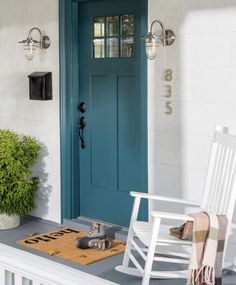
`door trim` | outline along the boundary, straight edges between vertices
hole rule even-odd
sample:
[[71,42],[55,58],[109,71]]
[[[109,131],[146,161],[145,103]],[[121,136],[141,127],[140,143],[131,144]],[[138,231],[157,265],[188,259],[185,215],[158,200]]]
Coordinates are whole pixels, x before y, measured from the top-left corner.
[[[78,54],[73,47],[78,45],[78,34],[77,29],[72,28],[78,26],[78,12],[79,2],[89,1],[87,0],[59,0],[59,44],[60,88],[60,132],[61,178],[61,222],[65,219],[72,219],[78,217],[80,212],[78,205],[79,195],[78,191],[79,185],[78,172],[75,176],[74,170],[79,168],[79,154],[79,144],[76,138],[76,129],[78,113],[77,111],[78,89]],[[142,148],[146,150],[142,158],[142,165],[146,174],[143,183],[147,187],[147,144],[147,63],[144,45],[141,46],[141,79],[142,108],[141,116],[142,128],[145,132],[141,142]],[[141,0],[143,14],[141,20],[141,31],[144,36],[147,32],[147,0]]]

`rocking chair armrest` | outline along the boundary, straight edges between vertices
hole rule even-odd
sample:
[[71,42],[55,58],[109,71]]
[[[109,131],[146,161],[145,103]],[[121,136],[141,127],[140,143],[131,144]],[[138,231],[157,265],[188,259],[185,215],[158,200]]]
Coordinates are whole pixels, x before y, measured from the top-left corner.
[[182,204],[189,205],[193,206],[200,207],[200,203],[186,200],[177,198],[172,198],[167,196],[155,195],[150,194],[146,193],[136,192],[130,192],[130,195],[134,197],[138,197],[146,199],[157,200],[167,202],[177,203]]
[[183,214],[172,213],[156,211],[152,211],[151,214],[154,218],[161,218],[174,220],[189,221],[193,221],[195,220],[191,217],[187,215]]

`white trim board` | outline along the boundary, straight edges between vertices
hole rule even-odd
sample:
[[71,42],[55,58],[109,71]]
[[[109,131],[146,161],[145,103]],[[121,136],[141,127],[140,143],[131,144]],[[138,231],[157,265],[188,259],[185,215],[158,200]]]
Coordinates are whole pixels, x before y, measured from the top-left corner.
[[92,285],[117,285],[119,284],[92,275],[69,267],[30,253],[0,243],[0,268],[23,276],[28,279],[37,278],[41,280],[42,279],[53,284],[64,285],[65,279],[67,285]]

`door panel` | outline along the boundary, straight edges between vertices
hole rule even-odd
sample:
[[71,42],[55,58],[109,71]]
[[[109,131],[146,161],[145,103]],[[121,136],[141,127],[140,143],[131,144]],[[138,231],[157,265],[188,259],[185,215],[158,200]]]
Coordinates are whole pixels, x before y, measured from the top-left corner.
[[79,115],[86,117],[86,126],[84,130],[85,149],[80,148],[80,168],[79,172],[80,182],[80,215],[122,225],[128,225],[131,211],[132,201],[128,191],[146,191],[146,163],[143,159],[146,155],[146,144],[141,143],[146,135],[146,127],[140,119],[145,116],[146,112],[145,106],[142,106],[142,97],[147,95],[141,93],[141,52],[140,47],[141,43],[141,8],[140,1],[134,0],[125,1],[109,0],[80,2],[79,8],[79,101],[86,103],[86,112]]
[[[108,142],[109,134],[109,120],[108,122],[109,114],[109,108],[104,108],[100,105],[109,101],[109,93],[104,92],[104,86],[107,86],[108,78],[105,76],[93,76],[91,79],[91,103],[90,101],[93,116],[97,120],[91,120],[91,136],[90,140],[91,148],[91,170],[91,179],[92,177],[91,185],[102,188],[109,188],[109,181],[107,177],[109,174],[109,156],[103,156],[109,146],[109,140]],[[102,160],[103,167],[101,167],[101,162]]]
[[[139,122],[140,106],[136,103],[139,102],[139,93],[137,89],[137,78],[134,76],[119,76],[118,79],[118,117],[117,115],[118,122],[118,170],[118,189],[122,191],[132,191],[140,186],[141,166],[140,155],[141,151],[140,142],[140,132],[136,130],[138,129],[137,122]],[[130,160],[127,164],[127,157]]]

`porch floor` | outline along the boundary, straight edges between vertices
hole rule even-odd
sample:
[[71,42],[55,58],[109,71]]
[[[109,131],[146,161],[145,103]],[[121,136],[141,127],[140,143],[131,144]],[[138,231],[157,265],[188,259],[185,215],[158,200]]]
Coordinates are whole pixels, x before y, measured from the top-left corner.
[[[2,243],[31,253],[51,260],[93,275],[115,282],[122,285],[141,285],[141,279],[120,273],[115,270],[115,266],[121,264],[123,256],[122,255],[118,255],[93,264],[92,265],[84,266],[53,256],[49,256],[42,252],[28,248],[21,247],[20,245],[16,244],[16,240],[22,239],[26,238],[26,233],[37,232],[42,233],[56,230],[61,227],[72,227],[84,230],[88,230],[88,225],[84,221],[76,222],[65,221],[65,223],[63,226],[57,225],[53,223],[38,219],[32,218],[27,217],[21,221],[21,226],[15,229],[4,231],[0,231],[0,243]],[[176,280],[151,280],[150,285],[158,284],[159,285],[185,285],[186,281],[182,279]],[[223,285],[232,285],[236,284],[236,273],[229,271],[225,271],[224,274]],[[110,234],[115,233],[117,239],[122,237],[122,231],[119,230],[119,228],[113,228],[110,232]]]

